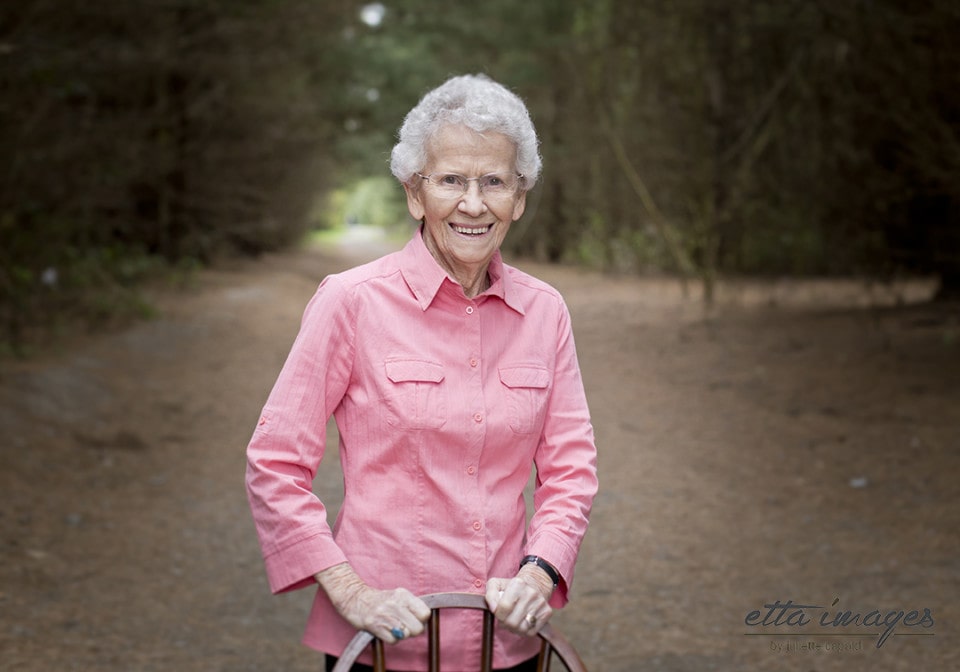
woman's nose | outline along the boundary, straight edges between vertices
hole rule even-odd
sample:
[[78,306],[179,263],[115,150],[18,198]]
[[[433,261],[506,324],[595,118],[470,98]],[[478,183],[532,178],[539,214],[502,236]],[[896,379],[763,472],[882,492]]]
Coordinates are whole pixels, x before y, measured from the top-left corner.
[[476,182],[471,182],[459,203],[458,208],[463,213],[473,216],[477,216],[483,213],[487,209],[481,192],[479,186]]

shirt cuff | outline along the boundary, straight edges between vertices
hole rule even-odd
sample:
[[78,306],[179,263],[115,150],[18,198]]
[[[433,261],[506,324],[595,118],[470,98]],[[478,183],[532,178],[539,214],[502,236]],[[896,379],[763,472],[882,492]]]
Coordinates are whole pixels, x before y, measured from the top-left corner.
[[328,533],[320,532],[288,546],[266,557],[265,564],[270,589],[274,594],[292,591],[312,585],[316,585],[314,574],[330,567],[347,561],[345,554],[332,540]]
[[525,551],[525,555],[536,555],[547,561],[556,569],[560,576],[560,581],[554,592],[549,604],[556,609],[562,607],[569,601],[569,590],[572,585],[577,552],[564,540],[549,534],[541,534],[528,541]]

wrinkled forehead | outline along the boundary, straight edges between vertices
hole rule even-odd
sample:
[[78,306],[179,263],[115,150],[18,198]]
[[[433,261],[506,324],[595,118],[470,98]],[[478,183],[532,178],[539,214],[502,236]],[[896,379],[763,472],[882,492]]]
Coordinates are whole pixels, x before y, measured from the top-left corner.
[[517,148],[513,141],[505,135],[496,131],[478,132],[466,126],[457,124],[453,125],[448,124],[439,127],[426,142],[427,169],[440,169],[464,173],[479,170],[483,173],[514,170],[517,157]]

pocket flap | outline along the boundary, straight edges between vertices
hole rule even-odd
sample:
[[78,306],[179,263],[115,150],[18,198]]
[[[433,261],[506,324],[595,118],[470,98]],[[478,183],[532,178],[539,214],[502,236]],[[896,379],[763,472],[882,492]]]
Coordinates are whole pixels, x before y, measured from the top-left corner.
[[505,386],[513,388],[547,388],[549,381],[549,372],[546,368],[526,365],[528,366],[500,367],[499,372],[501,381]]
[[419,360],[393,360],[385,362],[386,373],[388,378],[395,383],[406,382],[427,382],[440,383],[444,378],[443,366],[438,363]]

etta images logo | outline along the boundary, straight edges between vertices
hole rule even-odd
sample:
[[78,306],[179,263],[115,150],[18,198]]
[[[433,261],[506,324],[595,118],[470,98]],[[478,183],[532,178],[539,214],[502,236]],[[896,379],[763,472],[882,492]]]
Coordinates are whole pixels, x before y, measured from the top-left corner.
[[891,635],[933,636],[932,629],[935,623],[933,614],[929,608],[874,610],[867,612],[834,609],[840,601],[837,597],[829,607],[796,603],[790,599],[785,602],[778,600],[770,604],[764,604],[763,609],[750,611],[744,619],[745,625],[752,628],[776,628],[777,631],[747,632],[746,635],[773,637],[794,636],[817,637],[876,637],[876,648],[881,648]]

